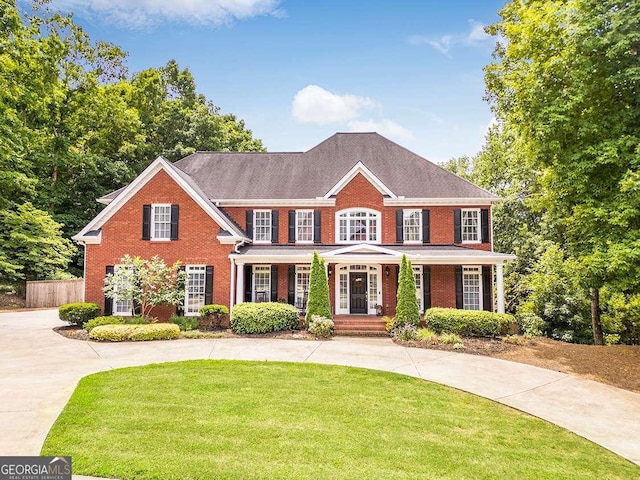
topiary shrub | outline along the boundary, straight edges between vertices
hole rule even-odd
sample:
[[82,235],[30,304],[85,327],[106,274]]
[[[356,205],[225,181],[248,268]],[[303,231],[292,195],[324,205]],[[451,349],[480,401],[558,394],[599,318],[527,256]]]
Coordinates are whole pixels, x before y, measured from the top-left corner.
[[236,305],[233,310],[230,321],[233,332],[240,334],[257,334],[296,329],[299,324],[299,317],[297,309],[291,305],[276,302],[254,303],[247,302]]
[[199,323],[199,327],[210,328],[214,328],[219,327],[229,314],[229,309],[224,305],[213,304],[209,305],[204,305],[199,311],[200,316]]
[[100,316],[86,322],[83,326],[84,330],[90,332],[96,327],[106,325],[125,324],[123,317],[117,316]]
[[63,305],[59,307],[59,318],[64,321],[80,326],[92,319],[96,317],[100,314],[100,306],[95,303],[87,303],[79,302],[77,303],[71,303]]
[[93,328],[89,334],[90,339],[98,341],[106,341],[117,342],[129,340],[134,341],[163,340],[174,339],[180,337],[180,330],[177,324],[163,323],[155,323],[153,324],[123,325],[104,325]]
[[306,325],[309,326],[312,316],[317,315],[332,319],[328,282],[326,275],[324,259],[320,259],[316,250],[314,251],[310,274],[309,286],[305,320]]
[[411,324],[417,326],[420,324],[420,315],[418,301],[416,295],[416,289],[415,278],[411,262],[407,259],[405,254],[403,254],[400,266],[397,295],[397,302],[395,320],[397,325]]
[[333,334],[335,326],[333,320],[327,318],[322,316],[316,315],[312,315],[311,322],[308,328],[309,332],[319,337],[326,338],[331,337]]
[[503,314],[485,311],[463,310],[447,308],[431,308],[425,314],[425,320],[427,327],[439,333],[442,332],[454,333],[464,336],[495,336],[507,334],[515,322],[514,316],[507,314]]
[[179,316],[173,315],[169,320],[170,323],[178,325],[179,329],[182,331],[188,331],[197,329],[199,324],[198,317],[186,316]]

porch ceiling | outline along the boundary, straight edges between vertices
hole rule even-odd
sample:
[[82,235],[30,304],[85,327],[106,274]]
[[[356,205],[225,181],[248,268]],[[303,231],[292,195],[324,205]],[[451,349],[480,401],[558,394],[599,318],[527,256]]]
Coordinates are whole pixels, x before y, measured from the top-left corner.
[[382,245],[359,244],[355,245],[306,245],[302,246],[286,245],[251,245],[241,248],[239,253],[232,253],[229,257],[239,263],[310,263],[315,249],[328,263],[362,263],[399,264],[404,252],[414,265],[424,264],[433,265],[437,264],[448,265],[502,265],[507,261],[515,259],[514,255],[505,254],[473,249],[452,245]]

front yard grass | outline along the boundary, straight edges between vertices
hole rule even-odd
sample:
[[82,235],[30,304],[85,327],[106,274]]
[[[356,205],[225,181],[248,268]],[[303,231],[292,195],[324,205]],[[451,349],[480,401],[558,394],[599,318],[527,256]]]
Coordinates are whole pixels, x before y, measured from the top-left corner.
[[347,367],[292,363],[200,360],[121,369],[95,374],[82,379],[69,402],[51,430],[42,449],[42,455],[72,455],[74,473],[124,479],[215,479],[294,478],[387,479],[494,478],[543,479],[571,478],[592,479],[639,478],[640,468],[604,449],[565,430],[509,408],[463,392],[402,375]]

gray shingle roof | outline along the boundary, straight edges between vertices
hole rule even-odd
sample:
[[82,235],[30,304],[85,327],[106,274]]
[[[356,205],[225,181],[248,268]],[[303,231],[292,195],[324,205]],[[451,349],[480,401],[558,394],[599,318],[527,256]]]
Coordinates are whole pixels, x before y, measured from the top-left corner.
[[376,133],[338,133],[306,152],[284,153],[253,152],[249,153],[197,152],[176,162],[175,166],[189,175],[210,199],[298,199],[323,197],[356,163],[361,162],[396,195],[411,198],[479,198],[496,199],[494,195],[449,172]]

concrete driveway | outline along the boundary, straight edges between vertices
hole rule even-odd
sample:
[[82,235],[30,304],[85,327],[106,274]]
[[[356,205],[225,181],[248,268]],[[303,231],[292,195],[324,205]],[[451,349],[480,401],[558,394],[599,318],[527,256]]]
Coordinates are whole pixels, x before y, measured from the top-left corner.
[[610,386],[561,373],[514,362],[450,352],[434,351],[401,347],[384,338],[357,338],[339,337],[329,341],[309,341],[262,339],[229,339],[183,340],[131,343],[97,343],[66,339],[52,331],[52,327],[63,325],[57,318],[57,309],[0,314],[0,451],[0,455],[38,455],[47,433],[68,400],[80,378],[92,373],[122,367],[191,359],[234,359],[306,362],[355,366],[400,373],[455,387],[521,410],[566,428],[640,465],[640,395]]

